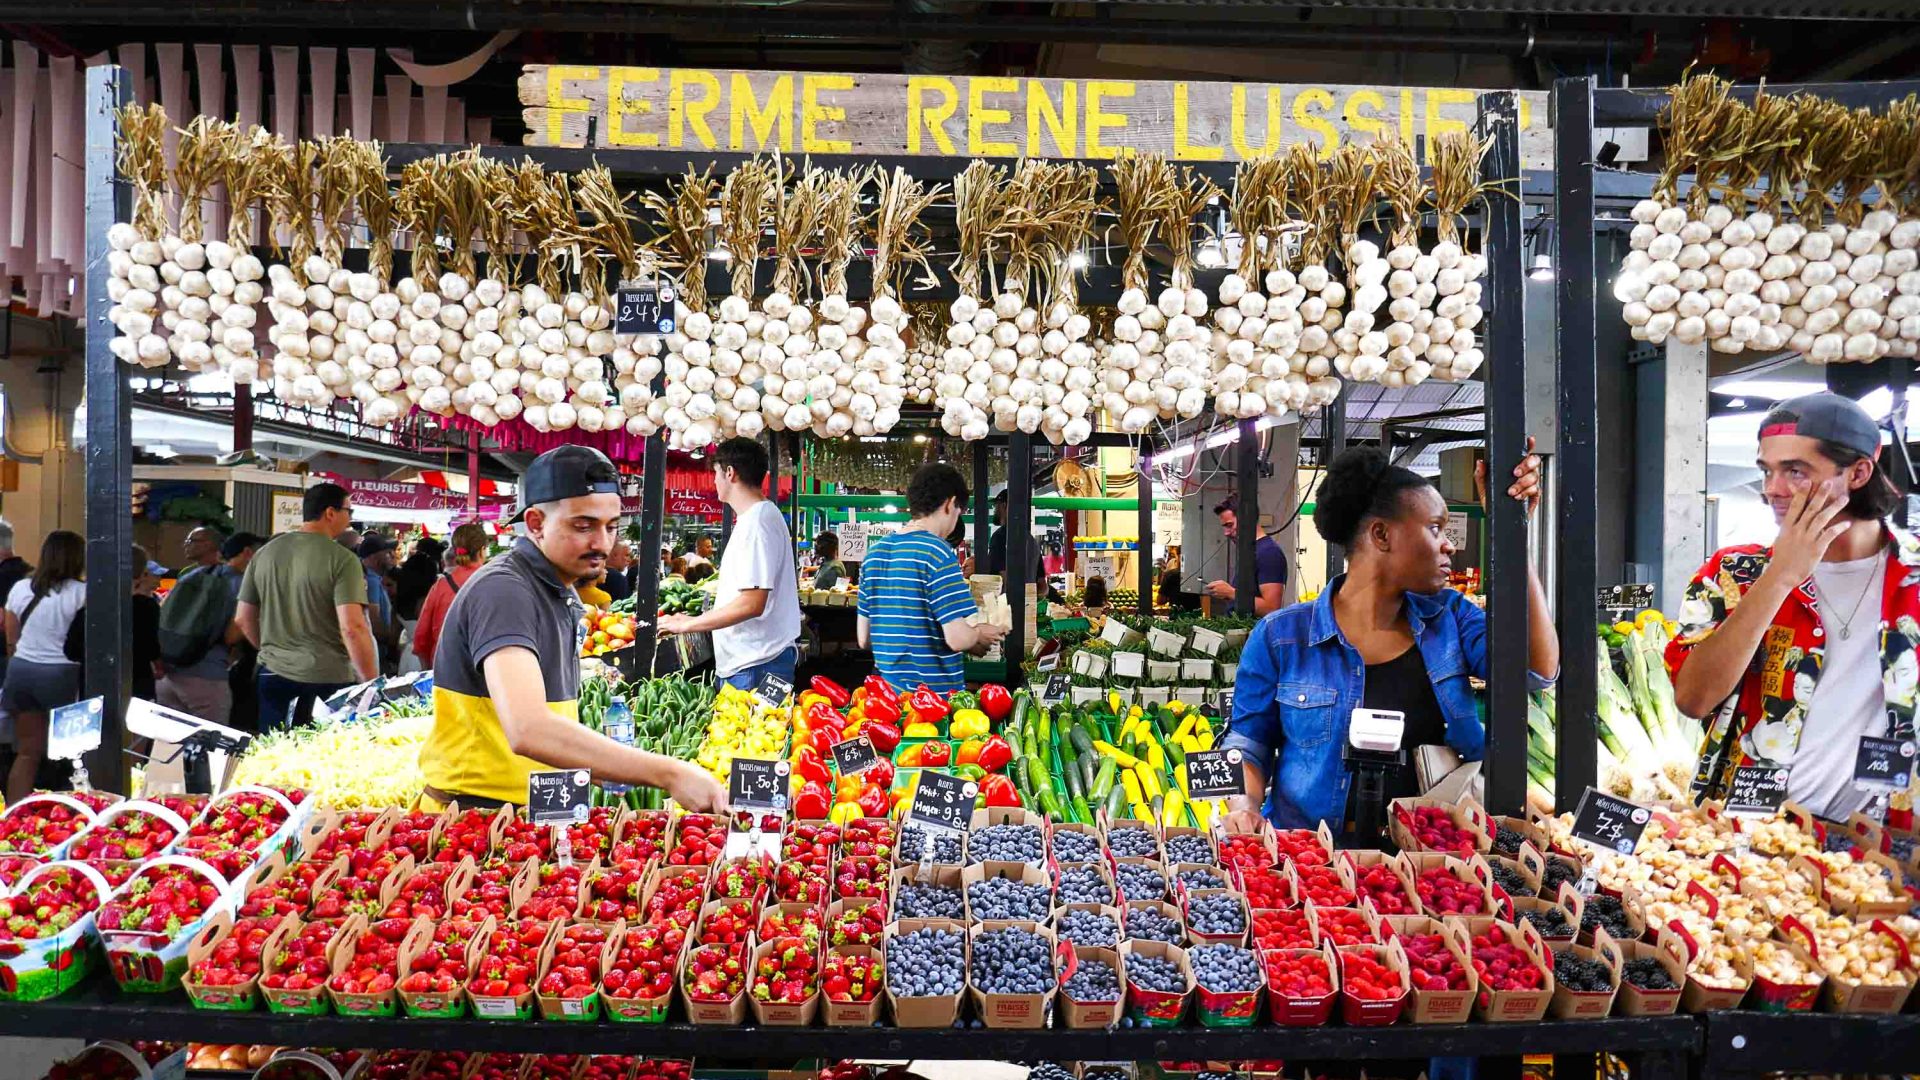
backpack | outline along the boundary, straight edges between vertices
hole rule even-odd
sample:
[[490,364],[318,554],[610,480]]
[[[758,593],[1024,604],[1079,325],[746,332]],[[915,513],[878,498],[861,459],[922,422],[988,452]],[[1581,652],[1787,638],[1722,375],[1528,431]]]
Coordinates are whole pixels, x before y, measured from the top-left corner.
[[223,636],[232,617],[233,597],[225,580],[217,572],[201,570],[189,574],[179,580],[161,607],[158,632],[160,658],[171,668],[184,668],[197,664]]

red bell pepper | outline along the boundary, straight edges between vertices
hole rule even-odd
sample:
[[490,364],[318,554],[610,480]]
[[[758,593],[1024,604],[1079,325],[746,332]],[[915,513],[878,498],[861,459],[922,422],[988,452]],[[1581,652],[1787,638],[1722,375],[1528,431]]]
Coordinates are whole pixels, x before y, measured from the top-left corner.
[[829,813],[832,801],[827,787],[815,782],[809,782],[803,785],[793,804],[793,811],[795,818],[804,820],[813,819],[826,819]]
[[951,745],[943,740],[932,740],[921,745],[921,764],[926,767],[943,767],[951,764]]
[[981,783],[981,792],[985,807],[1021,807],[1022,802],[1017,791],[1009,778],[1002,775],[990,775]]
[[901,719],[900,705],[897,697],[885,698],[869,693],[860,708],[861,714],[870,721],[877,721],[896,725]]
[[1013,697],[1005,687],[997,684],[985,684],[978,693],[979,707],[995,722],[1003,720],[1011,714],[1013,707]]
[[814,727],[807,737],[807,746],[815,752],[823,763],[832,759],[832,746],[841,740],[841,734],[831,727]]
[[865,735],[874,747],[877,754],[884,756],[892,753],[902,739],[900,729],[894,723],[875,718],[869,720],[860,727],[859,734]]
[[998,773],[1012,760],[1013,752],[1010,744],[998,734],[986,736],[980,745],[975,763],[990,773]]
[[922,682],[910,697],[910,706],[916,722],[936,722],[948,713],[948,703]]
[[881,701],[889,703],[897,710],[899,706],[898,694],[891,685],[881,675],[876,674],[868,676],[861,685],[867,690],[867,699],[870,703],[876,701]]
[[882,756],[872,765],[860,774],[863,779],[883,789],[890,789],[894,780],[896,772],[893,762]]
[[810,681],[809,688],[827,698],[835,709],[842,709],[848,706],[852,696],[849,691],[832,680],[822,675],[816,675]]
[[845,718],[833,707],[823,702],[815,702],[807,711],[805,715],[808,726],[814,730],[826,729],[836,731],[842,730],[846,723]]
[[887,816],[892,808],[888,789],[877,783],[869,783],[863,787],[857,801],[863,812],[867,817],[883,818]]
[[831,788],[833,782],[833,778],[822,757],[811,745],[800,747],[793,756],[793,773],[806,783],[817,783]]

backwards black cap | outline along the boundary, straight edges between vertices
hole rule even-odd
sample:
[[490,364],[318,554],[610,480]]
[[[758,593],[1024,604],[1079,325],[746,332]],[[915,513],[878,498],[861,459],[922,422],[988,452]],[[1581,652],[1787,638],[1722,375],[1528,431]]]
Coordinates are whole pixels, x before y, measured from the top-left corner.
[[511,521],[517,522],[523,519],[528,509],[535,505],[594,494],[619,494],[619,471],[606,455],[590,447],[570,444],[557,447],[538,456],[521,479],[519,507]]

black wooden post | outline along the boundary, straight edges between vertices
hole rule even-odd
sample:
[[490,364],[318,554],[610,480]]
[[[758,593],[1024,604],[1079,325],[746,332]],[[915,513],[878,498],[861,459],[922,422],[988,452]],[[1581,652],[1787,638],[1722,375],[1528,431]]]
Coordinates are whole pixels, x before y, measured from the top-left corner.
[[977,569],[984,572],[986,568],[986,557],[989,545],[992,507],[990,487],[989,452],[988,445],[985,441],[977,441],[972,446],[972,483],[973,491],[972,546]]
[[[664,432],[657,432],[645,442],[642,460],[642,494],[640,544],[641,551],[636,553],[636,575],[634,589],[636,618],[650,624],[658,618],[658,597],[661,572],[660,553],[665,512],[665,478],[667,451]],[[650,676],[654,673],[658,640],[656,633],[641,632],[635,635],[635,670]],[[655,395],[664,392],[664,375],[657,375],[652,382]]]
[[1026,650],[1024,631],[1027,556],[1031,546],[1032,496],[1032,447],[1030,435],[1016,431],[1009,436],[1008,509],[1004,533],[1004,564],[1001,569],[1004,590],[1011,608],[1012,628],[1003,640],[1003,655],[1006,661],[1006,678],[1010,684],[1017,684]]
[[1253,615],[1259,587],[1254,550],[1259,528],[1259,503],[1257,486],[1258,432],[1252,419],[1238,421],[1238,437],[1235,446],[1236,495],[1235,499],[1236,541],[1234,593],[1236,613],[1243,615]]
[[88,262],[85,329],[86,483],[86,660],[84,667],[86,696],[103,698],[101,745],[86,761],[92,785],[124,794],[128,789],[124,753],[125,705],[132,692],[131,564],[132,530],[131,391],[125,366],[108,348],[115,331],[108,319],[108,232],[114,223],[131,220],[131,195],[117,165],[120,128],[117,110],[132,102],[132,85],[121,66],[100,66],[87,69],[85,230]]
[[[1325,475],[1336,458],[1346,450],[1348,441],[1347,417],[1346,413],[1351,384],[1343,382],[1341,389],[1334,402],[1327,406],[1322,414],[1322,428],[1323,436],[1320,463],[1323,485]],[[1326,541],[1326,580],[1329,585],[1336,576],[1344,571],[1344,546]]]
[[1144,619],[1150,619],[1153,612],[1153,590],[1154,582],[1152,557],[1155,541],[1155,508],[1150,457],[1143,446],[1138,457],[1138,486],[1137,567],[1138,615]]

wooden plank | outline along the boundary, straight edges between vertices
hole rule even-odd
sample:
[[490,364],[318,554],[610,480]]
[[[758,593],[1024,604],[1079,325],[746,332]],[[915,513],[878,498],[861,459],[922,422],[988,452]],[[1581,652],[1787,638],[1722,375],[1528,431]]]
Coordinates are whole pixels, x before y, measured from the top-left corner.
[[[1463,88],[992,77],[958,77],[624,67],[600,65],[528,65],[518,81],[528,145],[584,147],[589,117],[597,118],[599,146],[744,152],[777,149],[785,153],[1072,158],[1109,158],[1151,150],[1181,161],[1234,161],[1263,156],[1297,142],[1310,141],[1325,155],[1342,141],[1396,135],[1406,141],[1430,140],[1448,130],[1466,130],[1474,119],[1478,91]],[[1551,167],[1545,93],[1522,93],[1522,166],[1541,169]]]

